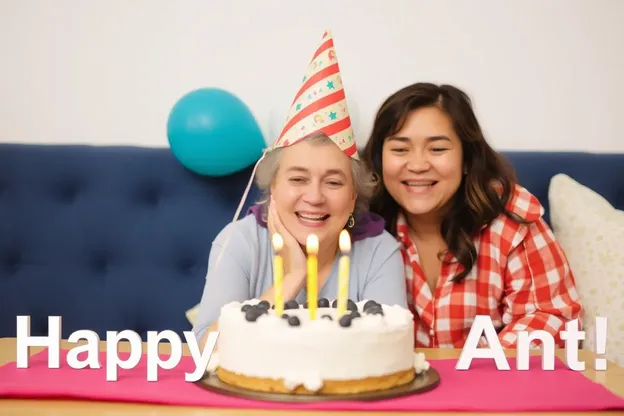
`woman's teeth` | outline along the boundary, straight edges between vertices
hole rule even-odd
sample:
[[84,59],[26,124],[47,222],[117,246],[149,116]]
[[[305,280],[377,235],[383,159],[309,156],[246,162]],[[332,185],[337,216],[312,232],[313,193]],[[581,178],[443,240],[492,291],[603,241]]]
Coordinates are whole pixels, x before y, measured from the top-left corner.
[[301,219],[308,221],[316,221],[320,222],[325,220],[330,217],[328,216],[330,215],[324,215],[304,214],[296,213],[297,216]]
[[438,182],[436,181],[424,181],[426,182],[420,181],[405,181],[404,184],[411,187],[429,187],[434,185]]

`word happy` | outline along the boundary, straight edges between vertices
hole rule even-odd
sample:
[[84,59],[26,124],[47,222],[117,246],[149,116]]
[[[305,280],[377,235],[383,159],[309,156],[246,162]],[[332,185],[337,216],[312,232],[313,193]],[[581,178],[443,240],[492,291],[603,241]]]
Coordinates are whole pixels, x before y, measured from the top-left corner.
[[[48,369],[60,369],[61,317],[55,316],[48,317],[48,323],[49,332],[47,336],[30,336],[30,316],[17,316],[17,368],[29,368],[30,347],[48,347]],[[118,381],[118,369],[132,369],[138,365],[143,355],[141,335],[131,330],[118,331],[106,331],[106,381]],[[158,381],[158,368],[170,370],[178,365],[182,357],[182,340],[175,332],[168,330],[162,332],[148,331],[147,336],[147,381]],[[69,335],[68,342],[75,343],[86,339],[86,344],[77,346],[69,350],[67,354],[67,364],[74,369],[100,369],[99,354],[100,338],[94,331],[86,330],[78,330]],[[187,331],[183,333],[195,364],[195,370],[191,373],[185,373],[185,381],[194,383],[203,377],[215,347],[219,332],[210,332],[204,348],[201,352],[197,340],[193,333]],[[118,343],[123,340],[129,341],[130,347],[129,357],[125,360],[121,360],[118,354]],[[158,351],[159,343],[166,340],[171,346],[171,353],[168,358],[162,359]],[[87,352],[87,359],[81,360],[78,355]]]
[[[468,370],[473,358],[484,358],[493,359],[498,370],[510,370],[510,366],[506,358],[504,350],[501,345],[491,318],[487,316],[476,316],[455,368],[459,370]],[[549,332],[542,330],[529,331],[517,331],[517,351],[516,366],[517,370],[529,370],[529,362],[530,350],[538,348],[531,346],[533,342],[540,340],[542,353],[542,370],[555,370],[555,344],[554,337]],[[561,339],[565,341],[565,361],[568,368],[575,371],[585,371],[585,362],[578,361],[578,342],[585,339],[585,332],[579,330],[578,319],[566,323],[566,329],[560,332]],[[596,354],[605,354],[606,350],[607,318],[596,317]],[[607,360],[603,358],[596,358],[594,370],[604,371],[607,367]],[[479,343],[483,336],[488,346],[479,348]]]

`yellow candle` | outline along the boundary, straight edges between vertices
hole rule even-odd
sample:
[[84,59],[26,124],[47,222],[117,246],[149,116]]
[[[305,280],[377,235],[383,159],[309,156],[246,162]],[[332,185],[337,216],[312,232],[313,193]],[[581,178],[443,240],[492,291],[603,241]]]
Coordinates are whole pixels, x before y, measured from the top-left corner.
[[339,245],[342,255],[339,261],[339,282],[337,304],[337,309],[338,317],[342,317],[346,312],[349,293],[349,284],[350,262],[349,255],[351,248],[351,243],[348,231],[344,230],[340,233],[339,241]]
[[318,260],[317,256],[319,248],[319,244],[318,237],[314,234],[310,234],[307,239],[306,243],[307,259],[307,289],[308,307],[310,315],[310,319],[316,319],[318,288]]
[[275,254],[273,261],[274,285],[274,298],[275,314],[280,317],[283,313],[284,308],[283,291],[283,281],[284,269],[282,256],[279,254],[283,247],[283,238],[277,233],[273,235],[272,241]]

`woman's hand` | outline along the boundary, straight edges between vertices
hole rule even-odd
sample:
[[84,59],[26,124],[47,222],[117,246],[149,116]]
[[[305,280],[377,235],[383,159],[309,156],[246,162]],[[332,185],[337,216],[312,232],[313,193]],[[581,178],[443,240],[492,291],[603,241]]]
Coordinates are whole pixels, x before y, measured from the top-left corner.
[[269,210],[267,224],[272,239],[273,233],[279,233],[284,242],[284,246],[280,254],[282,255],[284,262],[284,272],[286,276],[290,274],[305,277],[306,273],[306,258],[305,254],[297,240],[286,230],[279,217],[272,198],[269,204]]

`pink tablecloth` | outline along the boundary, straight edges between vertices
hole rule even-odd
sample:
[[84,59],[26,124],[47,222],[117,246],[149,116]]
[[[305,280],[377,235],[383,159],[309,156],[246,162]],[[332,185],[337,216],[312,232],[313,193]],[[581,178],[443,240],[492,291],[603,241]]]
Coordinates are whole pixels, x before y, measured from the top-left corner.
[[67,365],[65,359],[66,351],[61,351],[61,369],[48,369],[46,351],[32,357],[28,369],[17,369],[15,363],[10,363],[0,368],[0,397],[11,398],[53,399],[57,398],[181,405],[227,408],[270,409],[360,410],[385,411],[470,411],[493,412],[544,411],[592,411],[612,409],[624,410],[624,399],[613,394],[601,385],[592,382],[581,374],[568,369],[559,360],[554,371],[541,371],[540,357],[532,357],[529,371],[514,371],[515,363],[511,360],[512,371],[497,371],[492,360],[474,360],[471,369],[467,371],[458,371],[454,369],[457,360],[432,360],[431,364],[440,374],[442,383],[434,390],[421,394],[401,398],[371,402],[337,401],[296,404],[265,402],[230,397],[207,391],[193,383],[185,382],[184,373],[193,371],[195,367],[191,357],[184,357],[178,366],[171,370],[159,370],[159,382],[147,382],[146,355],[135,369],[127,370],[120,369],[118,382],[107,382],[105,372],[106,355],[101,353],[101,370],[75,370]]

